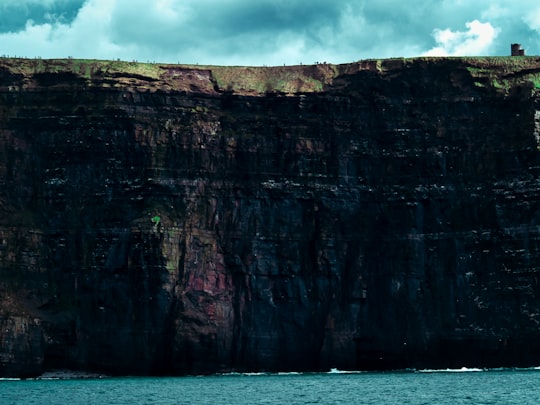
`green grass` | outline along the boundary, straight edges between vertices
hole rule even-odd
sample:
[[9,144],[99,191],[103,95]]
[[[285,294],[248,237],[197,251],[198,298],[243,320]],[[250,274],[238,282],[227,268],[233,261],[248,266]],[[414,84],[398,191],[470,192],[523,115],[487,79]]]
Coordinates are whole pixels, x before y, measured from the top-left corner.
[[536,74],[534,74],[530,76],[530,80],[531,80],[533,84],[536,89],[540,89],[540,73]]
[[[115,87],[136,86],[140,89],[154,91],[160,89],[169,90],[176,89],[183,84],[172,72],[200,72],[207,75],[200,78],[184,80],[183,86],[187,86],[194,81],[204,91],[214,91],[214,86],[221,91],[230,91],[238,94],[261,95],[270,93],[291,94],[321,92],[339,76],[352,74],[364,70],[370,70],[382,75],[419,64],[444,64],[450,61],[455,63],[458,68],[460,63],[465,67],[479,87],[491,87],[500,92],[507,92],[512,86],[530,82],[534,88],[540,89],[540,57],[500,57],[424,57],[363,60],[339,65],[326,64],[265,67],[182,65],[84,59],[22,59],[0,58],[0,67],[4,67],[13,73],[29,77],[36,73],[50,73],[71,72],[86,80],[93,85],[111,86],[111,80]],[[214,82],[209,84],[208,77]],[[103,79],[110,79],[108,84]],[[189,87],[184,88],[189,91]]]
[[482,87],[488,86],[499,92],[508,93],[513,87],[527,84],[531,84],[533,88],[540,89],[540,58],[536,57],[493,57],[461,58],[467,65],[467,69],[471,75],[475,80],[475,85]]

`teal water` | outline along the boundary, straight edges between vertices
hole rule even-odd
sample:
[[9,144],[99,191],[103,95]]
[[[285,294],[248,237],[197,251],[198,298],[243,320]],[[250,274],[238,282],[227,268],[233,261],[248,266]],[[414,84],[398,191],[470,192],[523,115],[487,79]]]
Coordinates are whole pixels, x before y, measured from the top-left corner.
[[246,404],[432,404],[540,404],[540,370],[526,370],[439,372],[346,373],[233,375],[222,375],[201,377],[64,379],[32,380],[0,380],[0,404],[134,404],[225,404],[229,405]]

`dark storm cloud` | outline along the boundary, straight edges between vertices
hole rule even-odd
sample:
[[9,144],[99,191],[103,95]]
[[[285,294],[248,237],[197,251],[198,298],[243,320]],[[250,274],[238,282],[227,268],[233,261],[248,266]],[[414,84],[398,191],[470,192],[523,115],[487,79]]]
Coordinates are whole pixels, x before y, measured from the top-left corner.
[[540,3],[536,0],[523,0],[512,2],[505,0],[308,0],[0,0],[0,29],[6,33],[0,33],[0,54],[53,57],[119,58],[129,60],[216,64],[237,64],[260,65],[307,63],[322,61],[340,63],[369,58],[429,55],[507,55],[511,42],[521,42],[530,54],[540,52]]
[[257,2],[251,1],[240,1],[219,9],[209,6],[207,10],[199,10],[199,17],[204,18],[202,14],[211,15],[210,22],[222,29],[233,33],[239,30],[246,32],[274,32],[284,30],[302,31],[307,28],[323,25],[332,25],[339,21],[343,5],[348,2],[338,2],[315,0],[308,2],[295,0],[281,1],[262,0]]
[[59,0],[55,1],[45,0],[0,0],[0,32],[14,32],[22,30],[25,28],[27,21],[31,20],[38,24],[47,23],[53,19],[69,23],[74,19],[85,0]]
[[[151,47],[158,52],[165,54],[175,48],[180,58],[185,51],[190,53],[196,50],[208,49],[213,56],[245,53],[276,52],[284,37],[322,44],[324,40],[320,33],[321,28],[334,29],[339,22],[344,3],[319,0],[309,2],[294,0],[281,1],[269,0],[258,0],[226,1],[220,2],[204,0],[179,2],[177,7],[171,7],[170,19],[166,17],[155,8],[147,11],[144,15],[140,13],[140,7],[124,7],[118,2],[115,14],[115,21],[111,36],[117,44],[135,44],[146,47]],[[203,57],[201,62],[211,62],[207,58]],[[142,5],[142,1],[134,1]]]

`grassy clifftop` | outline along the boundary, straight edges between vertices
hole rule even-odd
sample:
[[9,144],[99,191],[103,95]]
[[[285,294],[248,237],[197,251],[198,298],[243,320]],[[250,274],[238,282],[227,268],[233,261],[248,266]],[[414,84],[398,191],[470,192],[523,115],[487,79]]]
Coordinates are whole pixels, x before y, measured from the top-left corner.
[[326,64],[266,67],[184,65],[79,59],[20,59],[4,58],[0,59],[0,86],[6,85],[3,76],[19,77],[22,89],[32,87],[32,78],[50,74],[59,76],[68,74],[77,79],[86,81],[90,85],[108,87],[135,87],[143,91],[172,90],[210,92],[230,92],[253,95],[275,92],[285,94],[306,93],[323,91],[325,87],[332,84],[336,78],[366,70],[374,71],[382,75],[393,73],[400,70],[427,65],[439,64],[443,68],[462,68],[467,69],[478,87],[490,86],[503,92],[517,84],[530,82],[535,89],[540,89],[540,57],[475,57],[433,58],[419,57],[376,60],[367,60],[338,65]]

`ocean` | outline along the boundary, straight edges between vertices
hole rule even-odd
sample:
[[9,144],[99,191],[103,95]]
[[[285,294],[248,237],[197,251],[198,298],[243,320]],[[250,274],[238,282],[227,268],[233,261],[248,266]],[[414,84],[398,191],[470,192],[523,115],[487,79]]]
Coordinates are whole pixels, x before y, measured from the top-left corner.
[[520,370],[511,369],[501,370],[480,370],[474,369],[389,372],[340,372],[336,370],[326,373],[233,374],[208,376],[143,378],[139,377],[110,378],[58,378],[54,377],[22,380],[10,379],[0,380],[0,404],[71,404],[198,404],[220,405],[258,404],[454,404],[540,404],[540,368]]

